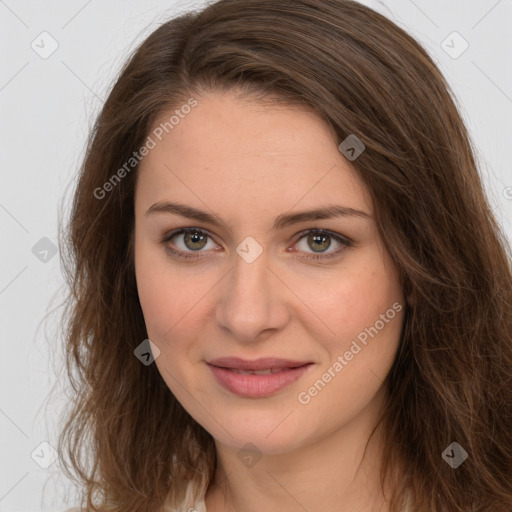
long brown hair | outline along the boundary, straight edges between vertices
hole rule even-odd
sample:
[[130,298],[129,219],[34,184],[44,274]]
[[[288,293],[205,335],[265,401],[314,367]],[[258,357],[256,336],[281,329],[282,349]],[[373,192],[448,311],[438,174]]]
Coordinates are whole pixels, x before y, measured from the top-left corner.
[[[216,465],[213,438],[181,406],[165,384],[154,364],[145,367],[134,355],[134,350],[147,336],[136,288],[133,259],[134,199],[137,165],[127,169],[126,161],[146,143],[150,128],[160,114],[214,90],[239,90],[261,101],[280,101],[287,105],[306,105],[326,121],[340,144],[348,135],[356,135],[367,149],[352,163],[371,193],[379,234],[397,266],[407,304],[399,352],[385,383],[388,401],[381,421],[386,433],[381,482],[395,481],[390,510],[399,511],[410,495],[411,510],[421,512],[510,512],[512,508],[512,277],[510,249],[485,196],[476,165],[472,145],[447,82],[419,43],[388,19],[353,0],[220,0],[198,12],[191,12],[164,23],[141,44],[123,68],[95,124],[82,165],[63,245],[63,262],[70,288],[65,329],[66,364],[75,397],[63,425],[58,449],[66,475],[80,483],[89,511],[153,511],[181,499],[187,481],[209,485]],[[454,470],[441,455],[455,441],[469,454],[467,460]],[[111,177],[125,165],[121,180]]]

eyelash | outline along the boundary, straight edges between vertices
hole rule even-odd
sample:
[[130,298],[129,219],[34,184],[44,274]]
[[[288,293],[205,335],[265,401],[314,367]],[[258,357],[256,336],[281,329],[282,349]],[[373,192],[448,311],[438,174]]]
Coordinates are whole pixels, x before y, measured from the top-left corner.
[[[326,260],[340,255],[346,248],[351,246],[352,242],[346,238],[326,230],[315,227],[314,228],[303,231],[297,234],[297,239],[294,245],[307,235],[311,234],[320,235],[327,235],[342,244],[342,247],[330,253],[322,254],[318,254],[311,256],[301,256],[301,258],[316,260]],[[188,228],[179,228],[167,234],[162,241],[162,244],[167,244],[171,239],[180,234],[192,232],[208,236],[209,238],[213,240],[210,234],[205,230],[197,228],[190,227]],[[188,260],[196,260],[201,257],[199,254],[191,256],[184,252],[179,250],[175,250],[166,245],[165,248],[169,255]],[[204,251],[195,251],[199,253]]]

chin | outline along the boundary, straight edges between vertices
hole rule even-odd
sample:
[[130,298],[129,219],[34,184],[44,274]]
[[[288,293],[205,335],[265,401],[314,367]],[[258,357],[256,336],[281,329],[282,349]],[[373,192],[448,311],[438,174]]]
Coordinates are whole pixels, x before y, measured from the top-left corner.
[[225,420],[219,419],[219,423],[226,426],[228,433],[218,425],[207,425],[203,427],[210,432],[215,440],[237,451],[242,450],[249,444],[254,446],[261,454],[282,454],[290,452],[298,448],[305,440],[304,426],[296,425],[292,413],[286,418],[288,413],[285,414],[281,411],[273,414],[256,413],[242,417],[236,414]]

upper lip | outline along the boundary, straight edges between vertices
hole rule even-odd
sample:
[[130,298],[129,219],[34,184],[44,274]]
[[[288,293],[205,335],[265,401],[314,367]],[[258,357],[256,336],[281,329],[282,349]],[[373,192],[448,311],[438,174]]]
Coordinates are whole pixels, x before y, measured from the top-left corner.
[[238,369],[247,371],[252,370],[256,371],[270,369],[293,368],[302,366],[309,363],[302,361],[296,361],[278,358],[270,357],[253,360],[246,360],[235,357],[224,357],[208,361],[207,363],[216,367],[225,368]]

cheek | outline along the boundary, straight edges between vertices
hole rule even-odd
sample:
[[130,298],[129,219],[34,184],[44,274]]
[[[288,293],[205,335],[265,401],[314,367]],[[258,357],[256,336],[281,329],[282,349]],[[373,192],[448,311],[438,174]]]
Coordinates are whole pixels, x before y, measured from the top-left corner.
[[160,347],[169,335],[169,331],[180,317],[180,309],[183,302],[178,299],[183,298],[183,289],[180,290],[180,280],[177,281],[163,248],[155,247],[148,241],[141,240],[135,244],[135,270],[138,294],[149,338]]
[[[330,351],[342,349],[367,328],[375,324],[397,301],[401,304],[401,293],[394,271],[386,266],[382,260],[375,258],[371,252],[360,257],[356,265],[347,265],[346,269],[337,276],[332,275],[327,279],[315,282],[315,286],[311,288],[311,283],[304,283],[298,294],[316,315],[317,320],[321,319],[322,331]],[[390,314],[395,317],[395,310]]]
[[156,344],[164,355],[171,352],[175,353],[186,347],[190,340],[194,339],[204,319],[208,313],[205,309],[208,305],[205,295],[215,284],[214,276],[209,278],[207,274],[199,275],[197,270],[192,266],[188,267],[179,265],[169,259],[163,248],[156,248],[148,242],[141,241],[135,248],[135,270],[138,294],[149,339]]
[[150,339],[155,329],[159,332],[162,331],[164,319],[168,313],[165,306],[167,304],[172,303],[172,288],[164,285],[166,276],[159,271],[159,264],[154,265],[147,252],[136,250],[136,258],[135,269],[138,295]]
[[186,396],[181,396],[179,382],[183,381],[183,367],[178,363],[186,357],[186,344],[179,341],[186,339],[181,331],[186,326],[188,306],[184,291],[185,289],[183,279],[178,277],[166,258],[165,253],[160,256],[154,248],[145,247],[141,243],[135,252],[135,268],[138,293],[148,337],[158,348],[160,353],[155,362],[160,374],[173,394],[180,400],[186,400]]
[[366,386],[372,389],[371,381],[376,386],[380,385],[384,380],[393,362],[399,344],[403,321],[403,299],[400,288],[393,274],[381,267],[363,276],[358,276],[345,291],[344,299],[350,300],[351,304],[344,310],[336,326],[336,332],[340,333],[338,341],[331,352],[331,360],[338,360],[338,356],[342,356],[343,370],[340,370],[351,383],[349,387],[355,386],[354,390]]

